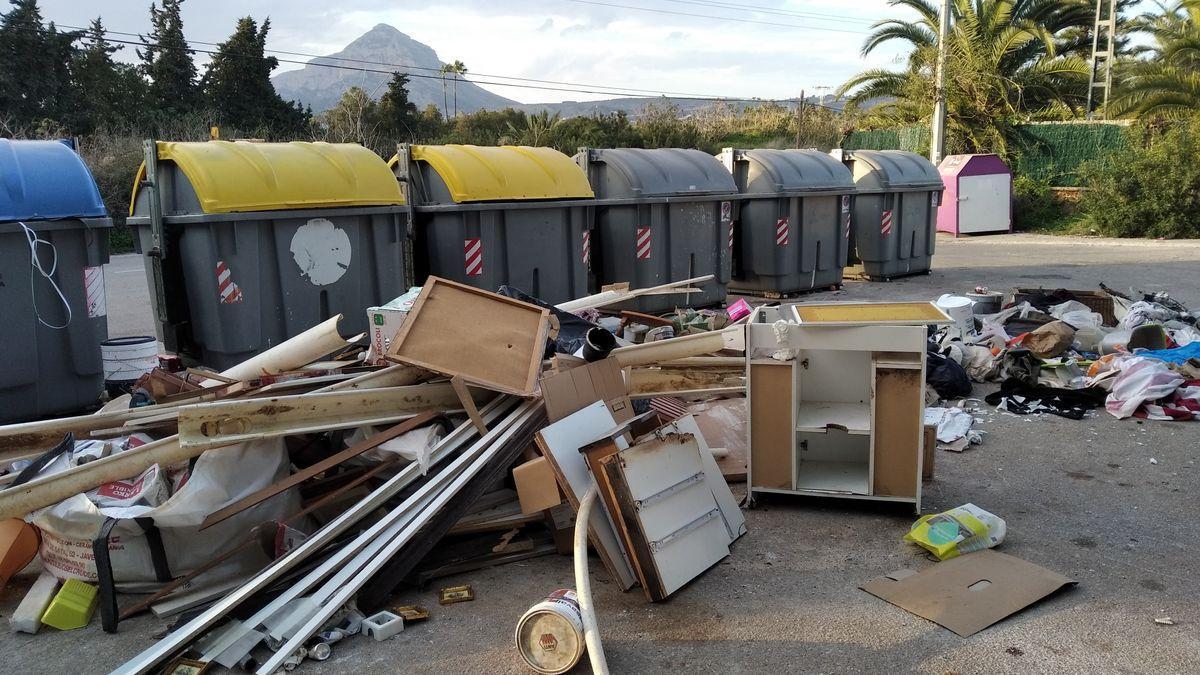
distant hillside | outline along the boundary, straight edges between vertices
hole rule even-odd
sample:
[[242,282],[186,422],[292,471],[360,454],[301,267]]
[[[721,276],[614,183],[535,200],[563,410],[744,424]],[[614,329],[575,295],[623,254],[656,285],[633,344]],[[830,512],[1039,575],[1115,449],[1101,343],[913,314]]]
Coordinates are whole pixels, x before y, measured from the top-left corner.
[[[357,66],[373,71],[388,70],[386,66],[372,64],[400,64],[434,70],[409,70],[410,75],[435,75],[443,63],[432,48],[385,24],[379,24],[335,54],[311,60],[310,64],[326,63],[344,67],[334,68],[311,65],[276,75],[272,80],[278,93],[286,100],[297,100],[320,113],[334,106],[346,90],[354,86],[361,87],[374,98],[381,97],[391,76],[383,72],[366,72],[346,68]],[[678,107],[682,115],[714,104],[709,100],[650,98],[618,98],[595,101],[566,101],[559,103],[522,104],[484,89],[468,80],[459,80],[456,104],[460,112],[471,113],[482,109],[499,110],[510,107],[530,113],[546,110],[566,118],[623,111],[635,118],[647,104],[669,101]],[[443,84],[440,77],[411,77],[409,84],[410,99],[421,109],[432,103],[440,110],[443,106]],[[809,97],[808,101],[841,110],[842,102],[831,96]],[[742,101],[732,105],[753,106],[754,101]],[[447,82],[453,100],[453,83]]]
[[[356,85],[377,99],[385,89],[391,74],[307,65],[301,69],[282,73],[271,78],[276,90],[286,100],[296,100],[321,112],[333,107],[347,89]],[[335,54],[311,60],[309,64],[324,63],[345,66],[358,66],[372,70],[387,70],[386,66],[336,60],[340,58],[380,63],[399,64],[436,69],[410,71],[415,74],[437,75],[436,70],[443,65],[433,49],[386,24],[379,24]],[[473,112],[484,108],[494,110],[516,105],[515,101],[492,93],[466,80],[457,82],[457,104],[459,112]],[[441,78],[411,77],[409,85],[410,98],[420,109],[431,103],[441,109],[443,105],[443,91]],[[453,82],[447,81],[451,94],[453,100]]]

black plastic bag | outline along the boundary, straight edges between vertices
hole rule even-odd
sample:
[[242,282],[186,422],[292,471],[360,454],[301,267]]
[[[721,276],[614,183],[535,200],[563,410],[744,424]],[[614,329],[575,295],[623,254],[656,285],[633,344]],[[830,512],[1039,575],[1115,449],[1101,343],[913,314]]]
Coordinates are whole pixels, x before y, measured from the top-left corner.
[[512,286],[504,285],[497,290],[498,294],[549,309],[559,325],[559,331],[557,337],[549,343],[547,350],[547,358],[555,353],[573,354],[583,347],[588,330],[595,328],[601,328],[597,324],[587,321],[574,314],[559,309]]
[[957,361],[930,350],[927,354],[927,362],[926,383],[935,390],[941,399],[956,399],[969,397],[972,392],[972,383],[964,368]]

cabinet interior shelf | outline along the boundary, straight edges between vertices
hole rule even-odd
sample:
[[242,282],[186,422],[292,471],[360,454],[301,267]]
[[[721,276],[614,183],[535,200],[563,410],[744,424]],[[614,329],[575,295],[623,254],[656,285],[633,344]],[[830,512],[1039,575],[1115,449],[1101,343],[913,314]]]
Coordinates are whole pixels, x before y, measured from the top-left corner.
[[829,428],[841,429],[852,435],[870,435],[870,404],[862,402],[836,402],[804,401],[796,409],[796,432],[824,433]]

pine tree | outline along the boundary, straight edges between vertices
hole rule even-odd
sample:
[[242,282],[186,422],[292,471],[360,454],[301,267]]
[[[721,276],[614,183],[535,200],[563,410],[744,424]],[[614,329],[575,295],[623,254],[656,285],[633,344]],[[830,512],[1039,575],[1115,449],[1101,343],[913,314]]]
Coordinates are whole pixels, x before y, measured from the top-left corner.
[[68,125],[75,134],[86,134],[104,125],[111,128],[134,120],[143,83],[135,68],[127,64],[117,64],[112,56],[123,48],[108,41],[105,29],[100,18],[96,18],[85,33],[82,46],[76,51],[72,63],[72,80],[74,87],[74,106],[68,119]]
[[149,36],[142,38],[144,48],[137,51],[143,63],[142,70],[149,79],[149,102],[160,116],[164,118],[194,112],[198,102],[198,89],[196,83],[197,69],[183,32],[180,10],[183,0],[163,0],[161,9],[152,2],[150,9],[152,30]]
[[293,133],[307,124],[308,117],[299,105],[286,102],[276,93],[269,74],[278,66],[277,58],[265,56],[266,39],[270,28],[269,18],[259,27],[251,17],[239,18],[234,34],[217,48],[202,81],[203,90],[207,103],[216,114],[219,122],[239,130],[272,133]]
[[421,125],[418,108],[409,98],[407,87],[409,80],[408,75],[395,71],[386,91],[380,99],[380,116],[386,133],[398,140],[416,141],[421,131]]
[[53,24],[45,26],[36,0],[10,0],[12,4],[10,11],[0,15],[0,117],[0,121],[12,131],[46,125],[46,121],[57,122],[61,112],[68,109],[69,61],[73,42],[79,34],[59,32]]

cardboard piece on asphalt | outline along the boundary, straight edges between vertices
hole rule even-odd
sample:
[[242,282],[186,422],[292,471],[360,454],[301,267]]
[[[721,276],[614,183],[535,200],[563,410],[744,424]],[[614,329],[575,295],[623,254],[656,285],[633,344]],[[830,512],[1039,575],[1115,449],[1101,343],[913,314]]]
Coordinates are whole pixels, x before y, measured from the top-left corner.
[[863,584],[861,589],[907,611],[937,623],[963,637],[967,637],[1077,582],[1062,575],[1024,560],[992,550],[984,550],[941,562],[918,573],[910,570],[900,570]]

